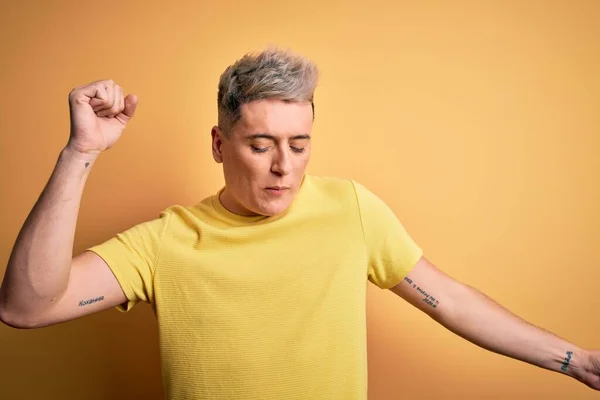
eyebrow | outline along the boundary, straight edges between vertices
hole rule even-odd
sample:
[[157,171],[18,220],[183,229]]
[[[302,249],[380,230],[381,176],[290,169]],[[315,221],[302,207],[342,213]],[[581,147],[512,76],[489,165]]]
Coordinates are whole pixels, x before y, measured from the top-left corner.
[[[245,138],[250,140],[255,139],[268,139],[273,141],[277,141],[276,137],[267,133],[258,133],[254,134],[248,135]],[[292,140],[306,139],[310,140],[311,136],[307,134],[298,134],[300,135],[295,135],[290,138]]]

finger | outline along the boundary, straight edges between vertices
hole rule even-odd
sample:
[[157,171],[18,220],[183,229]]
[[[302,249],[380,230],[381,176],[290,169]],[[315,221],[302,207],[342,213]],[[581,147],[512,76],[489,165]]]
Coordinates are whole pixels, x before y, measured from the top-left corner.
[[69,94],[69,104],[70,108],[84,105],[87,106],[99,104],[106,102],[108,95],[103,85],[99,83],[94,83],[74,88]]
[[123,90],[120,86],[119,89],[119,99],[118,110],[116,114],[115,115],[119,114],[120,113],[124,110],[124,99]]
[[133,94],[128,94],[124,99],[124,109],[121,114],[122,115],[127,119],[129,119],[133,117],[138,104],[138,98],[137,96]]
[[108,111],[107,117],[112,118],[118,114],[122,111],[123,95],[123,91],[121,87],[117,85],[115,87],[115,93],[114,102],[112,106]]
[[117,102],[118,92],[118,86],[114,82],[110,82],[107,86],[108,99],[104,107],[99,107],[97,113],[96,111],[97,116],[102,117],[112,117],[116,114],[115,105],[116,100]]
[[119,107],[119,111],[117,114],[121,113],[124,110],[125,106],[123,91],[122,87],[121,89],[120,87],[120,97],[119,95],[120,102]]
[[116,83],[112,82],[110,82],[107,86],[107,92],[109,96],[108,102],[107,113],[107,114],[111,115],[111,110],[114,105],[116,97],[117,91],[117,87]]
[[[106,100],[95,97],[90,100],[90,105],[94,111],[96,111],[101,110],[104,106],[105,108],[105,101]],[[108,95],[105,96],[108,97]]]
[[88,98],[87,99],[88,104],[92,99],[96,102],[107,99],[107,94],[105,86],[105,82],[110,82],[103,79],[103,81],[99,81],[93,82],[89,84],[81,86],[75,88],[71,91],[70,96],[81,98],[82,97]]
[[109,108],[111,104],[111,92],[109,89],[110,86],[109,81],[103,81],[98,84],[96,94],[94,98],[90,99],[90,104],[94,112],[97,112]]
[[94,110],[94,111],[98,111],[109,106],[107,104],[110,100],[110,95],[107,88],[113,85],[114,81],[110,80],[103,80],[92,83],[97,86],[97,91],[98,95],[90,100],[90,104]]

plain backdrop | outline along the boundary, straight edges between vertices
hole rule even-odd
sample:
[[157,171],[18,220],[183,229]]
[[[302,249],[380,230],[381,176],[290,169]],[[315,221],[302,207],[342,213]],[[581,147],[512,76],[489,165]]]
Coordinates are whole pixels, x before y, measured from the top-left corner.
[[[453,277],[476,287],[522,317],[583,347],[600,348],[598,315],[600,163],[597,154],[600,147],[600,2],[596,1],[275,1],[2,1],[0,5],[0,273],[4,269],[18,231],[48,179],[68,135],[68,94],[72,87],[100,79],[111,79],[140,98],[137,114],[119,142],[96,163],[85,189],[76,235],[74,253],[154,216],[171,204],[193,205],[223,185],[220,165],[214,163],[210,150],[210,130],[216,121],[217,82],[222,70],[249,51],[258,51],[271,44],[299,52],[314,60],[321,70],[309,173],[356,179],[387,201],[432,262]],[[450,332],[390,292],[370,285],[368,295],[369,399],[597,399],[598,393],[566,377],[482,350]],[[53,327],[26,331],[0,326],[0,399],[159,399],[163,398],[156,322],[149,306],[143,303],[125,315],[113,309]]]

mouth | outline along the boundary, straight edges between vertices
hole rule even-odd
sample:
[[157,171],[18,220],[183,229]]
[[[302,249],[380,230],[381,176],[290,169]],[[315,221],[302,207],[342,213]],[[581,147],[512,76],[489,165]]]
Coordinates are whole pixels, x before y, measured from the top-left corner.
[[286,187],[274,186],[272,187],[267,187],[265,190],[272,195],[282,195],[286,193],[289,189],[289,187]]
[[273,187],[268,187],[265,189],[272,190],[285,190],[289,189],[289,187],[277,186],[271,186]]

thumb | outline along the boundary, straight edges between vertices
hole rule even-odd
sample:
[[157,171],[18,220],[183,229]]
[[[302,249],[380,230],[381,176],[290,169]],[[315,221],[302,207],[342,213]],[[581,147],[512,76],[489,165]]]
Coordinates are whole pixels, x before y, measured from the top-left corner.
[[138,98],[135,94],[130,94],[125,97],[124,102],[124,110],[121,112],[129,119],[133,117],[138,103]]

